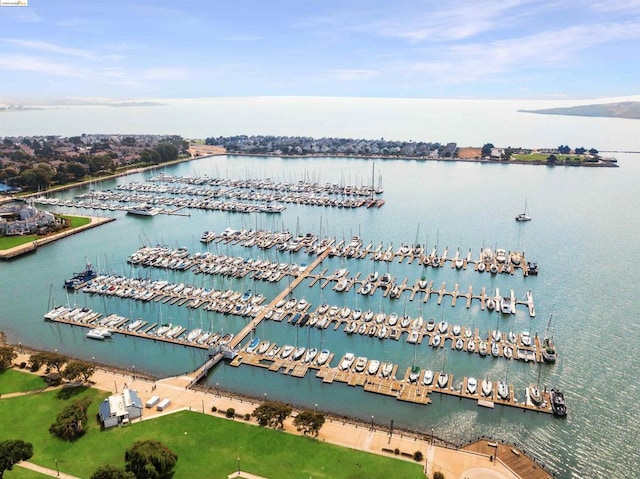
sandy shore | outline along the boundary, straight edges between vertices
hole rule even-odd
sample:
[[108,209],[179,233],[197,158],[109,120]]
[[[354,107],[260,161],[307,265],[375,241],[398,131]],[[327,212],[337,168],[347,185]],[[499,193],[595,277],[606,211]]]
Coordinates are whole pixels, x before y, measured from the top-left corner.
[[[414,452],[421,451],[425,460],[421,462],[428,477],[433,477],[433,472],[441,471],[447,479],[515,479],[519,477],[500,461],[492,459],[487,455],[432,444],[430,440],[395,429],[391,435],[389,430],[326,415],[326,421],[319,434],[318,440],[346,447],[396,458],[400,460],[415,462],[412,457]],[[170,399],[171,404],[167,410],[160,412],[153,408],[144,408],[142,420],[149,420],[179,411],[188,410],[225,419],[225,413],[228,408],[234,408],[236,413],[235,420],[244,421],[258,426],[254,419],[247,421],[243,418],[245,414],[251,414],[260,403],[255,400],[230,394],[222,390],[188,389],[191,376],[177,376],[157,380],[137,374],[108,367],[97,366],[91,378],[94,388],[111,393],[121,392],[124,386],[137,391],[143,402],[154,396]],[[293,418],[285,420],[285,431],[292,434],[299,434],[293,424]],[[29,361],[29,352],[23,348],[14,364]],[[211,411],[215,405],[216,412]],[[400,454],[393,453],[397,449]],[[293,416],[298,412],[294,409]],[[12,395],[2,395],[6,398]]]

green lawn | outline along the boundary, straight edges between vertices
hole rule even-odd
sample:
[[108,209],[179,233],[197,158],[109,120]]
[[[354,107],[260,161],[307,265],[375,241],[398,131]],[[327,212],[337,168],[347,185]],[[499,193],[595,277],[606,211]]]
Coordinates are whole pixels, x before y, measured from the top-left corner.
[[[237,469],[238,456],[242,470],[273,479],[282,479],[307,477],[344,479],[401,477],[406,478],[423,478],[422,465],[336,446],[303,437],[249,425],[242,420],[231,421],[219,417],[186,411],[147,421],[138,422],[128,426],[101,431],[95,420],[99,402],[105,397],[104,393],[90,389],[81,389],[76,397],[89,396],[94,400],[89,410],[90,426],[85,436],[73,443],[67,443],[53,437],[47,431],[57,415],[73,398],[61,399],[57,390],[22,397],[0,399],[0,440],[19,438],[32,443],[35,447],[32,462],[54,469],[57,458],[60,470],[81,477],[88,477],[102,464],[124,465],[124,451],[138,439],[155,439],[164,443],[178,455],[175,479],[194,477],[225,478]],[[17,430],[14,424],[21,424]]]
[[59,215],[59,217],[70,220],[70,227],[71,229],[86,225],[90,223],[91,219],[87,217],[81,217],[66,215]]
[[8,249],[24,244],[32,242],[37,239],[37,235],[27,235],[25,236],[12,236],[6,237],[4,236],[0,237],[0,250]]
[[546,162],[548,157],[551,156],[547,153],[516,154],[512,154],[512,159],[517,160],[523,161],[540,162]]
[[41,376],[26,373],[11,369],[0,372],[0,393],[4,394],[16,392],[30,391],[40,389],[47,386]]
[[50,476],[26,469],[19,466],[15,465],[12,471],[5,471],[3,478],[6,479],[40,479],[49,478]]

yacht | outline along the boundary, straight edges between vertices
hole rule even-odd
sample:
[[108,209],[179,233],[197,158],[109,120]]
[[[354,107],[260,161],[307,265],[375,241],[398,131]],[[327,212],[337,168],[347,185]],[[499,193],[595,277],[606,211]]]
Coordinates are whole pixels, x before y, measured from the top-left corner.
[[135,205],[126,209],[127,214],[135,215],[140,216],[154,216],[161,212],[161,209],[147,204],[138,204],[140,205]]
[[531,220],[531,217],[529,216],[527,202],[525,198],[525,203],[523,212],[518,214],[514,217],[517,222],[526,222]]
[[317,357],[316,362],[319,366],[321,366],[325,363],[326,363],[330,355],[330,351],[327,349],[323,349]]
[[369,364],[369,366],[367,370],[368,374],[372,375],[376,375],[379,369],[380,365],[380,361],[378,360],[371,360]]
[[533,383],[529,386],[528,391],[528,395],[531,401],[534,405],[540,405],[542,402],[542,395],[540,390],[537,384]]
[[509,397],[509,390],[507,385],[505,381],[499,381],[498,384],[497,390],[499,398],[503,400],[507,400]]
[[428,386],[432,384],[433,382],[434,376],[434,372],[431,370],[426,370],[423,377],[423,384]]
[[365,357],[358,357],[356,361],[355,367],[355,371],[358,372],[363,372],[365,369],[367,362],[367,358]]
[[552,388],[550,392],[550,396],[552,409],[554,415],[560,417],[565,417],[567,414],[566,405],[563,393],[559,389]]

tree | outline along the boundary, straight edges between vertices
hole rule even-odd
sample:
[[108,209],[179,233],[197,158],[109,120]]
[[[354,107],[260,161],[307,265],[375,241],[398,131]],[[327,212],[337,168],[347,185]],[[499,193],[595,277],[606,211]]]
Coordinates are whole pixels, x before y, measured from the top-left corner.
[[95,371],[95,370],[92,364],[85,361],[73,360],[68,362],[62,372],[62,376],[68,381],[73,381],[81,378],[84,382],[88,382],[90,377]]
[[311,434],[317,437],[321,428],[325,421],[324,415],[308,410],[302,412],[295,417],[293,423],[297,430],[303,432],[303,434]]
[[92,474],[90,479],[136,479],[136,477],[133,473],[117,467],[110,465],[104,465],[99,468]]
[[553,154],[548,157],[547,158],[547,164],[552,166],[556,164],[557,160],[557,157]]
[[54,368],[60,375],[61,371],[61,367],[66,363],[68,359],[66,356],[56,352],[45,352],[47,351],[37,353],[31,356],[30,360],[31,366],[33,370],[38,370],[43,364],[50,368]]
[[22,461],[30,459],[33,454],[33,447],[31,443],[28,443],[21,440],[7,440],[0,442],[0,479],[2,478],[5,471],[7,470],[12,471],[13,465]]
[[259,424],[264,427],[271,427],[275,429],[283,427],[284,420],[291,414],[293,408],[289,405],[278,401],[268,401],[263,403],[255,409],[252,415],[256,418]]
[[567,145],[560,145],[557,149],[560,154],[568,154],[571,152],[571,148]]
[[160,479],[171,478],[173,474],[173,469],[177,462],[178,456],[162,443],[154,440],[137,441],[129,450],[125,451],[126,471],[131,472],[135,475],[136,479]]
[[494,147],[495,146],[491,143],[486,143],[488,144],[483,145],[481,153],[483,157],[487,157],[491,155],[491,151]]
[[13,361],[17,358],[17,354],[14,349],[10,346],[0,346],[0,371],[3,371],[7,369],[11,366]]
[[86,431],[88,423],[87,409],[91,403],[91,398],[84,398],[75,401],[64,409],[58,416],[56,422],[49,427],[49,433],[67,441],[73,441],[81,437]]

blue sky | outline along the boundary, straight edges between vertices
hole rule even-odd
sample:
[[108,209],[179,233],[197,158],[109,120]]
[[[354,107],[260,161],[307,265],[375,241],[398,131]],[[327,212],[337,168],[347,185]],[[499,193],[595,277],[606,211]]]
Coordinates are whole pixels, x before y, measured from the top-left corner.
[[640,0],[559,0],[547,1],[515,0],[367,1],[331,0],[183,0],[163,1],[28,0],[28,7],[0,7],[0,98],[96,97],[122,99],[249,96],[339,96],[461,98],[593,98],[639,94]]

